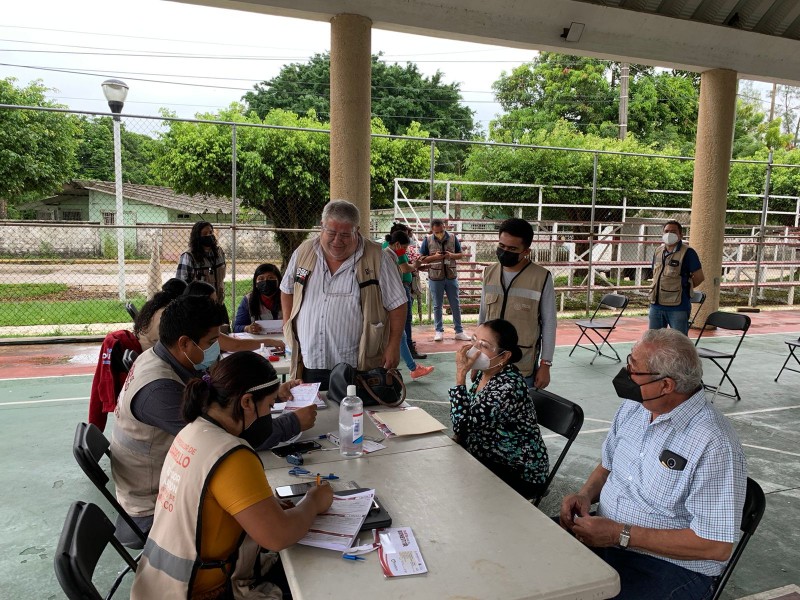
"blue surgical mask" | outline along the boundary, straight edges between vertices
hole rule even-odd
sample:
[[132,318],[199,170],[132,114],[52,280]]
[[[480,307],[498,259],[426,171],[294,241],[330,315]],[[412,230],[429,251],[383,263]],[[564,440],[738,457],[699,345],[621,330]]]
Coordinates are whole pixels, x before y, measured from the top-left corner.
[[[197,371],[206,371],[219,359],[220,353],[219,341],[215,341],[209,348],[203,351],[204,357],[202,362],[195,364],[184,352],[184,354],[192,363]],[[197,344],[192,341],[192,342],[196,347],[200,348]]]

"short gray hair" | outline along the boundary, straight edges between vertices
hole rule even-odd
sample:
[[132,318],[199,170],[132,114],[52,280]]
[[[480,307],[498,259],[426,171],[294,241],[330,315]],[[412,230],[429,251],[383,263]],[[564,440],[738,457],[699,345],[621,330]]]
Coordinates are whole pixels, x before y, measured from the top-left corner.
[[702,383],[702,377],[703,373],[702,362],[692,341],[685,335],[677,330],[664,328],[647,330],[635,346],[644,345],[649,346],[644,356],[647,367],[647,371],[671,378],[675,383],[675,392],[682,394],[692,394]]
[[360,212],[357,206],[350,202],[345,200],[333,200],[326,204],[323,210],[321,219],[323,223],[329,220],[348,223],[358,228],[360,222]]

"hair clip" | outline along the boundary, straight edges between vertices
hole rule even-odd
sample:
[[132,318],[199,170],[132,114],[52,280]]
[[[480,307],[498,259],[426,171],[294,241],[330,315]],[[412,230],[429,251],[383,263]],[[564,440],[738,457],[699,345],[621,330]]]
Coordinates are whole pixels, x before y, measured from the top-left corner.
[[206,384],[209,389],[212,387],[212,379],[209,373],[204,373],[201,378],[205,384]]

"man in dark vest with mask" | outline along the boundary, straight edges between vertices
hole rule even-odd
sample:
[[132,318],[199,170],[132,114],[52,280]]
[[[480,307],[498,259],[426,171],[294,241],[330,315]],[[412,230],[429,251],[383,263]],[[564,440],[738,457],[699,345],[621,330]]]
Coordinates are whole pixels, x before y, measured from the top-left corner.
[[516,328],[523,357],[517,364],[529,387],[543,389],[550,384],[550,369],[554,354],[557,318],[553,278],[548,270],[532,262],[530,252],[533,236],[533,228],[526,220],[511,217],[500,224],[497,252],[498,262],[487,267],[484,271],[480,310],[478,323],[500,318],[510,321]]
[[[118,501],[145,534],[152,525],[161,468],[174,436],[186,425],[181,412],[183,392],[186,382],[208,369],[219,357],[219,328],[225,319],[224,308],[205,296],[181,296],[166,306],[159,327],[159,341],[136,359],[128,375],[117,403],[114,426],[111,438],[111,467]],[[273,434],[261,448],[268,448],[301,432],[300,421],[295,414],[287,414],[275,419]],[[118,536],[124,544],[137,540],[122,519],[118,519]],[[289,382],[279,392],[279,397],[288,399],[290,387],[300,382]]]
[[[579,492],[566,497],[561,504],[560,523],[620,573],[621,593],[615,598],[627,600],[680,598],[688,600],[709,598],[739,536],[739,529],[746,492],[747,467],[743,449],[730,422],[706,399],[702,382],[702,363],[692,342],[684,334],[672,329],[647,330],[612,383],[623,401],[614,418],[602,450],[602,459]],[[596,515],[589,514],[590,505],[599,501]]]
[[649,329],[670,327],[688,335],[688,321],[691,308],[690,299],[693,288],[704,281],[704,276],[699,258],[695,250],[684,244],[682,239],[683,229],[679,222],[672,220],[664,225],[662,239],[663,243],[655,251],[652,262],[653,272],[653,283],[650,295]]

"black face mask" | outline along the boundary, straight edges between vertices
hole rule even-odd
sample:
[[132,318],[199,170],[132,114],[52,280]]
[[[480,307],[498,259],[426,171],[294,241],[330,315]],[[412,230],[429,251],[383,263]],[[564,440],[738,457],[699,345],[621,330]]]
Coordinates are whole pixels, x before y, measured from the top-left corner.
[[498,247],[496,250],[496,255],[499,262],[502,266],[507,267],[512,267],[518,264],[522,253],[511,252]]
[[[666,394],[661,394],[652,398],[643,399],[641,389],[642,386],[633,381],[626,367],[622,367],[616,376],[612,380],[613,385],[617,394],[620,398],[635,401],[641,403],[645,401],[654,400]],[[665,377],[653,380],[654,381],[659,381]]]
[[269,413],[263,416],[259,416],[257,406],[254,403],[256,415],[256,420],[239,435],[239,437],[249,443],[254,449],[258,449],[271,435],[273,430],[272,416]]
[[216,240],[214,235],[205,235],[200,237],[199,241],[200,241],[201,246],[206,247],[212,247],[212,248],[216,246]]
[[266,296],[272,296],[277,292],[278,288],[278,282],[275,280],[265,280],[256,283],[256,287],[258,291],[262,294]]

